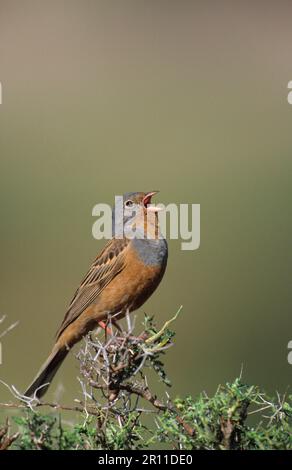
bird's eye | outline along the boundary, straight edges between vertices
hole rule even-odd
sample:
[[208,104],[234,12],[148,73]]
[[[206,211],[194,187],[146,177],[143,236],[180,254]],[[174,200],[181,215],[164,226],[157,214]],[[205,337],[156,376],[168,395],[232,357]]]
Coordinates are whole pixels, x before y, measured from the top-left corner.
[[128,207],[132,207],[134,203],[132,202],[134,201],[129,200],[125,202],[125,206]]

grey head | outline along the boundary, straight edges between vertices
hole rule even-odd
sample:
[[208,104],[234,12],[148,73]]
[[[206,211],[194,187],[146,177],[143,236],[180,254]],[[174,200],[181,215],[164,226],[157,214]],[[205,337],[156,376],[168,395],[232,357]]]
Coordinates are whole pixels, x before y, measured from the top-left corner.
[[127,235],[127,227],[131,227],[132,223],[136,225],[140,223],[143,231],[142,237],[136,236],[132,239],[133,246],[141,260],[146,264],[152,266],[166,266],[168,254],[167,242],[161,235],[159,229],[158,232],[159,236],[151,238],[145,238],[144,227],[144,221],[147,216],[147,211],[152,212],[152,217],[155,216],[155,225],[158,228],[158,220],[157,213],[159,209],[153,207],[148,207],[151,202],[152,196],[158,192],[156,190],[151,192],[133,192],[125,193],[116,203],[113,209],[112,216],[112,222],[113,236],[120,238]]
[[159,191],[154,191],[150,192],[130,192],[126,193],[121,197],[116,198],[116,202],[113,208],[112,215],[112,235],[120,237],[123,235],[125,227],[130,226],[132,221],[133,222],[138,219],[141,221],[147,214],[147,208],[151,201],[152,196]]

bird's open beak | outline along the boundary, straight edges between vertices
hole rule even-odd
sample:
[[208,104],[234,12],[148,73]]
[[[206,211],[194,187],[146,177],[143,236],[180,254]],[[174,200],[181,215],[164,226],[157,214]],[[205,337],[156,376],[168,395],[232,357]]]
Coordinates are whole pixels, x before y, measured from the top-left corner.
[[148,193],[147,193],[145,197],[143,199],[143,204],[147,210],[147,211],[152,212],[158,212],[162,210],[162,208],[161,207],[149,206],[150,203],[151,205],[151,200],[153,196],[157,194],[160,191],[153,191]]

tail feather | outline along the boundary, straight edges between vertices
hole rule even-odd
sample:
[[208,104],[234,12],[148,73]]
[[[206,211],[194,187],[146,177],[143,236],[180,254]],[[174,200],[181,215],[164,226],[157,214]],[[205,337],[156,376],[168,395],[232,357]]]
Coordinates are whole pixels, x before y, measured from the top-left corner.
[[68,352],[67,348],[63,347],[55,347],[52,352],[39,371],[32,383],[28,388],[24,394],[25,396],[30,397],[34,397],[41,398],[46,392],[51,382],[66,356],[67,356]]

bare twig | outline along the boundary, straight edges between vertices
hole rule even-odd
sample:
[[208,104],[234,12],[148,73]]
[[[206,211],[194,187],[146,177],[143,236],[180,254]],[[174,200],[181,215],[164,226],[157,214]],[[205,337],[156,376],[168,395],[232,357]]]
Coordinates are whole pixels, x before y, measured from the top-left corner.
[[[157,333],[151,324],[149,331],[145,323],[145,330],[138,337],[133,336],[134,322],[127,313],[126,317],[127,321],[124,331],[118,326],[118,332],[109,335],[107,329],[104,333],[88,335],[82,347],[76,356],[80,365],[80,375],[79,379],[83,400],[75,400],[78,404],[74,406],[61,405],[57,403],[41,401],[34,397],[25,397],[14,387],[2,382],[21,403],[0,403],[0,407],[8,408],[24,409],[28,407],[32,410],[41,407],[49,407],[56,410],[73,411],[84,414],[84,427],[90,416],[95,417],[98,436],[103,441],[107,440],[105,431],[110,420],[115,420],[121,429],[130,415],[135,427],[142,412],[170,412],[188,435],[193,437],[194,431],[190,425],[179,415],[178,411],[168,396],[166,402],[161,401],[149,388],[144,371],[146,367],[156,370],[161,378],[166,381],[162,363],[159,358],[166,348],[172,346],[171,339],[172,334],[167,327],[176,319],[181,309],[180,308],[176,315],[163,326]],[[153,406],[154,410],[147,410],[138,405],[141,398]],[[109,318],[107,322],[108,330],[113,332],[113,326],[117,326],[114,318]],[[43,444],[42,434],[34,443],[36,448],[42,448]],[[100,336],[104,334],[104,339]]]
[[[4,337],[6,334],[16,327],[19,323],[19,321],[17,321],[15,322],[8,327],[2,332],[0,334],[0,339]],[[0,319],[0,324],[3,323],[6,318],[6,315],[2,315],[2,317]]]
[[0,450],[7,450],[16,439],[18,438],[20,433],[14,433],[14,434],[10,436],[9,433],[9,421],[7,417],[6,420],[6,421],[4,426],[0,428]]

